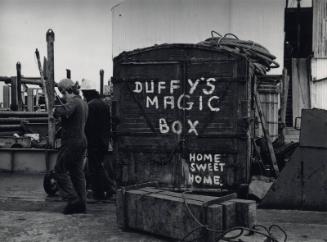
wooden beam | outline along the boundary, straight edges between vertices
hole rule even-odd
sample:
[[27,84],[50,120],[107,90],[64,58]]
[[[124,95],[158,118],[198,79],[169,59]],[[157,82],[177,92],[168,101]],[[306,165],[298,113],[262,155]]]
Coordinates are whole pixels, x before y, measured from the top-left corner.
[[104,81],[104,71],[102,68],[100,71],[100,95],[103,95]]
[[280,111],[281,109],[280,116],[282,125],[281,132],[282,135],[281,136],[283,142],[285,141],[285,137],[286,117],[287,103],[289,86],[289,82],[290,78],[287,72],[287,69],[284,68],[283,72],[282,83],[281,103]]
[[67,79],[71,79],[71,70],[70,69],[66,69],[66,77]]
[[34,89],[32,88],[28,88],[27,91],[27,107],[29,112],[30,110],[30,112],[34,111],[34,94],[33,96]]
[[6,86],[3,86],[3,106],[6,110],[7,109],[10,107],[10,87],[8,85],[4,85]]
[[17,79],[16,77],[12,77],[11,80],[11,103],[10,108],[12,111],[16,111],[18,110],[17,99]]
[[266,121],[264,116],[263,113],[260,101],[259,95],[257,92],[257,90],[254,90],[254,96],[255,102],[261,123],[264,136],[269,151],[269,155],[272,166],[274,170],[275,176],[278,177],[279,173],[279,169],[277,163],[275,154],[271,139],[269,135],[269,131],[267,127]]
[[23,110],[22,96],[21,89],[21,76],[22,78],[21,73],[21,63],[19,62],[16,63],[17,80],[17,98],[18,106],[18,110],[21,111]]
[[47,69],[47,78],[48,78],[46,83],[48,87],[46,90],[48,91],[48,100],[49,98],[48,106],[49,122],[48,131],[49,145],[52,149],[53,148],[55,143],[55,119],[54,121],[52,110],[53,110],[55,97],[54,92],[55,83],[54,78],[54,47],[55,35],[52,29],[49,29],[46,34],[47,48],[47,58],[48,62]]

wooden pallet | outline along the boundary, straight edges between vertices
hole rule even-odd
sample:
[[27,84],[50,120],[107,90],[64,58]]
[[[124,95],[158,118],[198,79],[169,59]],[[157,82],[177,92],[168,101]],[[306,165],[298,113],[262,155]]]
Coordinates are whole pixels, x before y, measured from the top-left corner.
[[125,229],[133,229],[143,231],[178,240],[183,239],[187,234],[191,233],[187,238],[187,240],[199,239],[196,241],[216,241],[219,233],[200,228],[202,223],[212,230],[221,231],[237,226],[243,226],[250,227],[255,224],[256,205],[255,201],[236,199],[235,193],[217,197],[193,194],[172,192],[154,187],[147,186],[145,187],[138,187],[124,188],[117,191],[117,222],[119,226]]

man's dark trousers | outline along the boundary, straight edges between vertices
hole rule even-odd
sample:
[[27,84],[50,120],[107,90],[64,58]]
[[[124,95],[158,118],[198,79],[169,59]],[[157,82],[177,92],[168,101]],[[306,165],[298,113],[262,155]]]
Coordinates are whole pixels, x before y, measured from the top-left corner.
[[79,201],[85,204],[86,202],[86,186],[84,168],[84,160],[86,149],[86,142],[84,141],[76,140],[75,142],[71,141],[60,148],[58,155],[57,162],[55,168],[56,173],[56,178],[61,195],[65,198],[70,202],[75,202]]

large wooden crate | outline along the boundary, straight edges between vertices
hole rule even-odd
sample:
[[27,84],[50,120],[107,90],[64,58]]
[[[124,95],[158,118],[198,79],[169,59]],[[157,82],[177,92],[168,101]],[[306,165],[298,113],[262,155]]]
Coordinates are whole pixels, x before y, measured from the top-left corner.
[[[175,239],[180,240],[189,234],[186,241],[193,240],[210,242],[216,241],[222,232],[235,226],[241,226],[252,227],[255,223],[255,218],[256,206],[255,201],[236,199],[236,194],[231,194],[220,197],[216,197],[192,194],[177,193],[152,187],[122,189],[117,191],[117,222],[120,227],[143,231]],[[211,231],[199,227],[202,225],[207,226]]]
[[118,117],[119,123],[114,127],[115,143],[114,150],[117,160],[120,165],[120,181],[124,184],[132,184],[155,180],[175,188],[184,188],[226,190],[237,190],[241,185],[249,183],[249,174],[254,112],[252,108],[252,83],[251,72],[248,61],[242,56],[229,53],[223,50],[197,45],[173,44],[171,45],[162,45],[124,53],[114,59],[114,73],[113,77],[115,106],[114,115]]

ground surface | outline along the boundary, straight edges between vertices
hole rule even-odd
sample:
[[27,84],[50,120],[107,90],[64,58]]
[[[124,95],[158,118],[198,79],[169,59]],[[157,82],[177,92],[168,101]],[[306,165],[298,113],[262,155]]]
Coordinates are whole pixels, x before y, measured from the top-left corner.
[[[80,242],[87,241],[150,241],[157,242],[166,240],[147,234],[120,230],[116,224],[115,208],[114,201],[107,203],[88,203],[88,214],[66,215],[60,214],[66,203],[47,199],[42,187],[42,175],[13,175],[0,173],[0,242],[15,241],[19,242],[24,241],[76,241]],[[257,209],[257,223],[263,225],[268,226],[272,224],[276,224],[282,227],[287,233],[288,237],[287,241],[299,242],[297,241],[327,242],[327,212],[290,211],[282,210],[267,210]],[[241,240],[255,242],[264,241],[264,238],[259,236],[243,236]],[[276,230],[274,233],[279,240],[283,242],[283,234]]]

